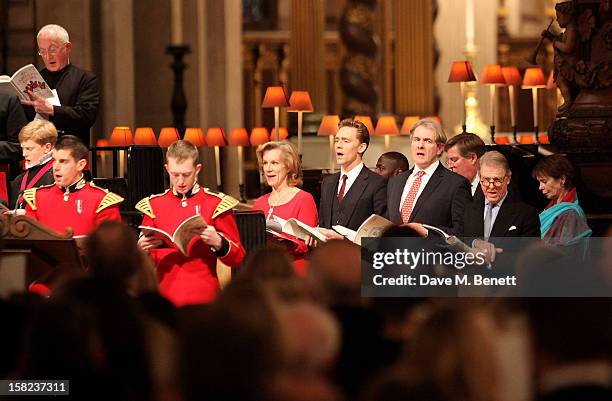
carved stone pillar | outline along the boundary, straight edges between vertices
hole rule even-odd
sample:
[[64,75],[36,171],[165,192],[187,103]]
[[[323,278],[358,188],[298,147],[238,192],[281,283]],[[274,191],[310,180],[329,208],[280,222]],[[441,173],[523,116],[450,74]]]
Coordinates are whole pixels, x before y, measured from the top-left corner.
[[345,10],[341,18],[339,29],[342,42],[345,52],[340,73],[340,80],[344,95],[343,100],[342,117],[352,117],[356,115],[375,115],[378,95],[376,89],[377,74],[376,63],[376,57],[378,49],[374,31],[376,0],[349,0],[346,4]]
[[399,115],[418,115],[425,116],[435,114],[434,105],[434,45],[432,0],[397,0],[395,15],[395,91],[395,113]]
[[290,90],[307,90],[310,94],[315,110],[322,111],[327,110],[326,97],[326,84],[324,64],[324,28],[325,6],[324,0],[292,0],[291,9],[290,64],[291,68],[290,85]]

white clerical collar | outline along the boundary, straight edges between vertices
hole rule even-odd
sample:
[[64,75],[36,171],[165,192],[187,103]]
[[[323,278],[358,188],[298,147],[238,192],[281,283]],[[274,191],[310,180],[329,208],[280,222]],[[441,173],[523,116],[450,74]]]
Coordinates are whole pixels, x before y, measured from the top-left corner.
[[47,153],[36,162],[29,165],[26,164],[25,168],[28,169],[47,163],[52,158],[53,154],[53,152],[51,151]]

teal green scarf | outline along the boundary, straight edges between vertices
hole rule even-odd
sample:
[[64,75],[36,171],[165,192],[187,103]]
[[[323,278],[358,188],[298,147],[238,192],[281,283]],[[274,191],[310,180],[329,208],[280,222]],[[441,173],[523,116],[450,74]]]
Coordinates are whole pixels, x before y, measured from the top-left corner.
[[[541,238],[544,238],[556,218],[561,214],[569,210],[573,210],[582,218],[586,221],[586,215],[578,203],[578,197],[575,196],[574,202],[561,202],[550,207],[541,212],[539,215],[541,230]],[[592,235],[592,230],[588,229],[576,236],[572,242]]]

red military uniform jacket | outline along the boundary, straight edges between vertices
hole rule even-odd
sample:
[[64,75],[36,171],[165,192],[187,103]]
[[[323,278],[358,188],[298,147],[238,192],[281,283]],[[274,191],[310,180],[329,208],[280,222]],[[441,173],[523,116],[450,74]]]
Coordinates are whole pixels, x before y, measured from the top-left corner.
[[183,255],[174,245],[165,244],[150,252],[156,266],[162,294],[178,306],[212,302],[221,288],[216,272],[217,257],[228,266],[237,267],[242,261],[246,253],[241,243],[232,210],[238,203],[236,199],[224,194],[210,191],[196,184],[187,195],[181,195],[170,189],[163,193],[145,198],[136,204],[136,209],[144,214],[142,225],[158,228],[172,234],[185,219],[200,214],[208,225],[213,225],[223,240],[222,248],[215,252],[197,236],[193,237],[187,248],[187,256]]
[[23,192],[23,197],[26,202],[26,215],[32,217],[60,233],[65,233],[67,228],[72,228],[74,236],[80,236],[87,235],[96,228],[98,224],[104,220],[113,220],[122,221],[118,205],[123,201],[122,197],[81,179],[76,183],[67,188],[63,188],[55,184],[29,189]]

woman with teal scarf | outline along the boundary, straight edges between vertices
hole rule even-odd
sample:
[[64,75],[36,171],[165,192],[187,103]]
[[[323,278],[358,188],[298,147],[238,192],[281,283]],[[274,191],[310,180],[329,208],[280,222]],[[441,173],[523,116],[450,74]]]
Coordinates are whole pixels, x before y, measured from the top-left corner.
[[573,182],[574,170],[570,162],[561,155],[551,155],[539,160],[531,175],[539,181],[539,190],[551,201],[540,215],[541,238],[551,245],[573,245],[592,235],[592,231],[587,224],[586,215],[580,206]]

